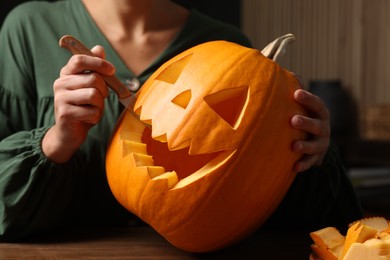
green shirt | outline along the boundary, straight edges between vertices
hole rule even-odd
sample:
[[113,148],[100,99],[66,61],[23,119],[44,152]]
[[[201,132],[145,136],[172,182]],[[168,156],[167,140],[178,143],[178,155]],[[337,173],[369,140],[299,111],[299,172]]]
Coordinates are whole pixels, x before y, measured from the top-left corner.
[[[68,34],[77,37],[89,47],[99,44],[105,48],[107,60],[115,64],[118,78],[124,82],[136,77],[126,66],[93,21],[80,0],[49,2],[29,2],[14,9],[6,19],[0,33],[0,217],[0,240],[11,240],[69,225],[100,224],[123,224],[135,217],[121,207],[112,195],[105,176],[105,153],[110,135],[118,117],[123,108],[112,90],[106,101],[104,115],[100,123],[92,128],[86,141],[70,161],[64,164],[54,164],[45,157],[41,149],[41,141],[45,133],[54,123],[53,96],[53,83],[58,77],[61,69],[70,58],[69,52],[59,47],[58,42],[61,37]],[[192,10],[186,24],[167,49],[143,72],[136,78],[142,83],[162,64],[175,55],[199,43],[214,40],[227,40],[250,47],[250,41],[237,28],[220,22]],[[311,177],[318,181],[314,185],[323,185],[319,181],[325,178],[324,192],[330,195],[325,200],[333,207],[345,182],[349,185],[344,170],[337,162],[337,155],[330,153],[330,160]],[[353,218],[360,213],[351,187],[349,186],[345,195],[352,201],[351,205]],[[306,193],[291,191],[291,198],[305,197]],[[307,199],[303,208],[310,208],[313,199]],[[336,171],[336,177],[328,177],[329,173]],[[297,218],[301,218],[301,212],[297,212]],[[301,189],[299,179],[296,185]],[[308,219],[313,215],[309,210]],[[324,200],[322,196],[316,203]],[[344,220],[352,218],[343,216]],[[324,214],[315,212],[326,218]],[[311,181],[305,181],[306,185]]]

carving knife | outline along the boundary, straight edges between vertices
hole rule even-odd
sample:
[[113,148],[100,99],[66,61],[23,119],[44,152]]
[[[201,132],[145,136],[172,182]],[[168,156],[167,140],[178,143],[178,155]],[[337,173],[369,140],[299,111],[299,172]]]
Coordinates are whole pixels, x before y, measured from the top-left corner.
[[[135,113],[132,111],[135,100],[135,94],[132,94],[128,88],[114,75],[112,76],[102,76],[107,85],[116,93],[120,101],[130,112]],[[59,41],[60,47],[67,49],[73,54],[82,54],[90,56],[95,56],[83,43],[74,37],[70,35],[64,35]]]

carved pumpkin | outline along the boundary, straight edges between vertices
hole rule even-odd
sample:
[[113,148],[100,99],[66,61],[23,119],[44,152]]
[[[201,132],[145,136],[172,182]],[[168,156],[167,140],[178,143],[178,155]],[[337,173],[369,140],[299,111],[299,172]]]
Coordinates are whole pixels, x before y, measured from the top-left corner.
[[107,174],[110,187],[117,200],[127,209],[141,218],[175,246],[184,250],[195,252],[204,252],[216,250],[238,241],[260,226],[271,215],[286,193],[296,174],[293,170],[293,164],[302,156],[291,151],[293,140],[303,139],[305,134],[290,127],[290,119],[295,114],[303,114],[302,108],[293,100],[293,92],[300,86],[295,76],[256,50],[224,41],[215,41],[196,46],[169,60],[152,75],[139,92],[134,109],[139,118],[126,110],[117,125],[107,152]]

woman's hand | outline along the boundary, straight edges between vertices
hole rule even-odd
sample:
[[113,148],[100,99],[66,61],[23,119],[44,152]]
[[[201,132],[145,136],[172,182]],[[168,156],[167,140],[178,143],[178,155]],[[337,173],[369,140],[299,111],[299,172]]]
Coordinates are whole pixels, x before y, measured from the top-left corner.
[[309,136],[308,140],[294,142],[292,146],[293,151],[303,153],[303,157],[298,161],[296,163],[294,167],[297,172],[302,172],[314,166],[319,166],[322,164],[328,149],[330,140],[330,123],[329,112],[324,102],[318,97],[303,89],[295,90],[294,99],[304,107],[308,112],[308,116],[294,115],[291,120],[291,125],[295,128],[307,132]]
[[115,70],[114,66],[104,59],[104,49],[100,46],[96,46],[91,51],[98,57],[92,57],[84,55],[74,55],[62,69],[60,73],[60,77],[54,82],[54,101],[55,123],[48,131],[42,141],[42,148],[45,155],[51,160],[57,163],[64,163],[70,159],[84,141],[90,128],[99,122],[103,114],[104,105],[104,101],[108,94],[108,89],[101,75],[113,75]]

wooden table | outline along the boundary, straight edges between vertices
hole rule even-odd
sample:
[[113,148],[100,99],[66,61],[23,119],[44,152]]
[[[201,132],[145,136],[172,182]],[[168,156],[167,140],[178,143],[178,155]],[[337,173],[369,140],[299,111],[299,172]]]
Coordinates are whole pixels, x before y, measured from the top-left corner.
[[0,259],[4,260],[27,259],[29,260],[42,259],[152,259],[262,259],[268,260],[277,259],[300,260],[309,258],[311,240],[308,234],[299,234],[272,232],[259,232],[251,236],[240,243],[217,252],[205,254],[196,254],[185,252],[176,248],[170,244],[150,227],[121,227],[109,228],[106,227],[102,228],[95,228],[68,230],[23,243],[0,243]]

